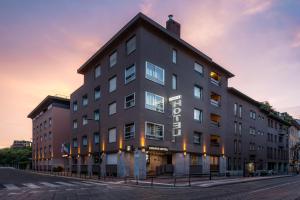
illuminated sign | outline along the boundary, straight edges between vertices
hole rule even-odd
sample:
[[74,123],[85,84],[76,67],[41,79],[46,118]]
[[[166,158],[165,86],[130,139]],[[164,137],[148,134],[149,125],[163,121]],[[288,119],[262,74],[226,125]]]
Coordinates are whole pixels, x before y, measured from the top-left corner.
[[182,99],[181,95],[176,95],[178,96],[171,97],[169,98],[169,102],[171,102],[172,106],[173,125],[173,129],[172,132],[173,136],[181,136],[182,134],[181,128],[182,130],[181,116],[182,108],[181,110],[182,104]]
[[150,146],[149,145],[148,150],[161,151],[168,151],[168,148],[164,147],[160,147]]

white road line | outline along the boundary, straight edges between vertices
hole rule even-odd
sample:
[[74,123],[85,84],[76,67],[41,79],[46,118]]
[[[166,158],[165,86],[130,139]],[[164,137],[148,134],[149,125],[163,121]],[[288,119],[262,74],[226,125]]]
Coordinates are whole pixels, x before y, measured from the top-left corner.
[[55,182],[61,185],[68,186],[75,186],[77,185],[65,182]]
[[72,181],[71,182],[72,184],[79,185],[87,186],[91,186],[91,184],[79,181],[78,182]]
[[290,185],[291,184],[300,183],[299,181],[293,181],[295,182],[290,182],[282,184],[269,187],[256,190],[249,192],[246,194],[250,194],[264,191],[274,189],[279,187],[279,188],[283,186]]
[[41,188],[41,187],[32,183],[24,183],[21,185],[23,185],[32,189],[36,189]]
[[11,190],[16,190],[20,189],[20,188],[13,184],[3,184],[4,187],[6,187],[6,189]]
[[96,185],[105,186],[108,184],[96,182],[88,181],[82,181],[85,183],[91,184],[92,185]]
[[53,184],[51,183],[45,182],[41,182],[39,183],[45,186],[53,188],[57,187],[61,187],[58,185]]

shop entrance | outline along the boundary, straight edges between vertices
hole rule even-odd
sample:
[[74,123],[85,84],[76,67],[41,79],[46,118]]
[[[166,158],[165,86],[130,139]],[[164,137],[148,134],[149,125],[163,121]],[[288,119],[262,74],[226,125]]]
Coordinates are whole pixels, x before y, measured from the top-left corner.
[[171,153],[158,151],[148,151],[146,152],[147,168],[147,175],[158,175],[173,174],[172,155]]

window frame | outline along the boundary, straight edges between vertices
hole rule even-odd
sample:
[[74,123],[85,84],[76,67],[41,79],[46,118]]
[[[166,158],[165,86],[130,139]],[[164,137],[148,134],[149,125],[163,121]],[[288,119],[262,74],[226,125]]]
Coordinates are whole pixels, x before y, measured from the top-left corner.
[[[135,80],[136,78],[136,64],[133,64],[131,65],[126,68],[125,69],[124,78],[125,84],[127,84]],[[134,75],[127,80],[127,70],[133,67],[134,69]]]
[[[126,109],[131,108],[135,106],[136,99],[135,95],[136,97],[135,93],[136,92],[132,93],[124,97],[124,109]],[[127,108],[127,103],[126,98],[132,95],[133,95],[134,99],[133,97],[133,103],[134,101],[133,105],[132,105],[128,107]]]
[[[165,103],[165,98],[162,96],[155,94],[151,92],[145,91],[145,107],[146,109],[162,113],[164,113]],[[147,104],[147,94],[153,95],[154,97],[155,102],[157,97],[159,98],[162,98],[162,110],[160,110],[155,106],[157,105],[153,105]]]
[[[116,101],[114,101],[109,104],[108,105],[108,112],[109,116],[113,115],[117,113],[117,105]],[[115,104],[115,112],[114,113],[110,113],[110,106],[112,105]]]
[[[109,56],[109,66],[110,68],[114,67],[117,63],[117,59],[118,55],[117,50],[113,51]],[[112,56],[114,56],[115,54],[115,61],[116,62],[112,63]]]
[[[126,50],[126,54],[129,55],[135,51],[137,47],[137,42],[136,35],[131,36],[130,38],[126,40],[125,45]],[[134,49],[132,49],[129,53],[128,49],[129,50],[128,46],[129,42],[133,41],[134,38]]]
[[[117,90],[117,76],[115,75],[113,76],[110,78],[109,78],[108,82],[109,80],[109,85],[108,83],[109,88],[108,89],[109,93],[111,93]],[[111,89],[111,81],[114,80],[115,80],[115,88],[113,89]]]
[[[160,140],[164,141],[164,125],[162,124],[152,122],[148,121],[145,121],[145,138],[147,139],[156,140]],[[151,135],[147,134],[147,124],[152,124],[156,126],[161,126],[162,128],[162,136],[160,137],[151,137]]]
[[[116,143],[117,141],[117,128],[115,127],[111,127],[113,128],[109,128],[108,131],[108,143],[112,144],[110,143]],[[113,141],[109,140],[111,139],[110,135],[111,137],[110,132],[111,130],[115,130],[114,135],[115,133],[115,140]]]
[[[164,86],[165,84],[165,69],[154,64],[148,61],[146,61],[145,64],[145,78],[149,80]],[[151,68],[150,67],[151,64],[153,68],[153,74],[155,74],[157,75],[159,70],[163,71],[162,72],[162,79],[164,80],[159,80],[159,77],[155,77],[155,75],[154,76],[150,74],[146,73],[151,70],[147,67]]]
[[[136,127],[135,126],[135,122],[129,122],[131,123],[126,123],[124,126],[124,140],[128,140],[136,138],[135,137]],[[131,134],[131,131],[129,137],[126,137],[126,132],[127,134],[126,129],[126,127],[130,125],[133,125],[133,134]]]

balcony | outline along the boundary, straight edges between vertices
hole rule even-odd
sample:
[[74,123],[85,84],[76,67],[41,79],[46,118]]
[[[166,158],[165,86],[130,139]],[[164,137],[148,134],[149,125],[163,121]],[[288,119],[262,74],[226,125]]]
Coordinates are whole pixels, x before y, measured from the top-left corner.
[[213,72],[210,72],[210,75],[211,83],[217,86],[221,86],[220,85],[221,76],[215,72],[211,71]]
[[211,105],[215,106],[216,107],[220,107],[221,105],[220,104],[221,96],[213,92],[211,94],[211,98],[210,99]]
[[211,124],[215,126],[220,127],[220,125],[221,117],[218,115],[211,113],[210,117],[211,123]]

